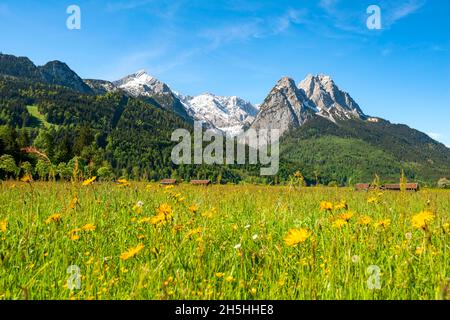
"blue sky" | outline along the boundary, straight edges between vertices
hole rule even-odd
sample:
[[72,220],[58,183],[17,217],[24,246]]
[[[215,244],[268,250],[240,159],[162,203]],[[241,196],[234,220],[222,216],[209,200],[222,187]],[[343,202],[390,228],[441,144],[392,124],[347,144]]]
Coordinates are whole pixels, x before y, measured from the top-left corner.
[[[276,1],[210,0],[120,0],[116,1],[60,0],[35,1],[0,0],[0,52],[27,56],[37,64],[57,59],[65,62],[82,77],[114,80],[143,68],[181,93],[192,95],[209,92],[221,95],[237,95],[254,103],[260,103],[279,78],[289,76],[299,82],[308,74],[328,73],[342,89],[349,92],[367,114],[382,117],[396,123],[403,123],[427,133],[450,146],[450,25],[450,2],[446,0],[317,0]],[[66,8],[74,3],[81,8],[81,30],[67,30],[66,25]],[[374,4],[381,8],[382,30],[370,30],[366,27],[367,7]]]

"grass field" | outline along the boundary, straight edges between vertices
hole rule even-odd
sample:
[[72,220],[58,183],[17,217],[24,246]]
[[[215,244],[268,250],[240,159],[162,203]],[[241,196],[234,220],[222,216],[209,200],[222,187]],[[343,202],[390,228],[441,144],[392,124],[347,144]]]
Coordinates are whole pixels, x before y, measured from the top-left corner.
[[450,298],[450,191],[424,190],[417,193],[372,191],[358,192],[343,188],[313,188],[255,186],[251,185],[196,187],[182,184],[173,188],[144,183],[107,183],[17,182],[11,181],[0,184],[0,299],[441,299]]
[[28,105],[27,108],[28,113],[33,117],[35,121],[37,126],[43,125],[45,128],[49,128],[53,126],[53,127],[57,128],[58,126],[59,125],[51,124],[46,120],[45,115],[41,114],[38,109],[38,106],[32,105]]

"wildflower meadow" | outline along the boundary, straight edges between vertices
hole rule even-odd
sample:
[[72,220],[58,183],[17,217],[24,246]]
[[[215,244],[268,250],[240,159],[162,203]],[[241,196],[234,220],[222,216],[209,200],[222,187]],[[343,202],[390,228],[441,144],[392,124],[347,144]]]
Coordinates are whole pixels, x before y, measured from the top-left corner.
[[299,299],[450,299],[450,191],[425,189],[416,193],[375,190],[357,192],[350,188],[322,187],[235,185],[192,186],[184,183],[172,186],[122,180],[115,182],[98,182],[94,178],[77,182],[35,182],[30,180],[1,182],[0,190],[0,299]]

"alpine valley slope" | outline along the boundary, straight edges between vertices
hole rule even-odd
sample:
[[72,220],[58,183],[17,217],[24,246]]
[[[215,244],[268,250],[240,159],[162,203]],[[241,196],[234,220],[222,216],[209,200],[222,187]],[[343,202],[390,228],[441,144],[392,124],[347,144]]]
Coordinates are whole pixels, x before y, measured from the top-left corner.
[[[358,181],[369,181],[377,174],[386,181],[396,181],[402,168],[410,179],[435,183],[440,177],[450,177],[450,150],[425,134],[404,125],[392,124],[386,120],[366,115],[348,93],[340,89],[328,75],[308,76],[298,84],[287,76],[279,80],[258,108],[238,97],[224,97],[206,93],[195,97],[185,96],[174,91],[166,84],[142,70],[116,81],[82,79],[64,63],[55,60],[39,68],[27,58],[0,54],[0,124],[5,132],[17,129],[25,138],[14,138],[0,134],[0,154],[12,154],[19,165],[25,159],[17,149],[21,144],[28,143],[41,145],[55,162],[67,162],[76,155],[98,167],[110,167],[116,176],[124,173],[138,177],[146,174],[154,179],[170,176],[209,178],[221,177],[222,182],[246,180],[271,182],[287,180],[294,171],[301,170],[308,182],[347,184]],[[219,166],[213,169],[179,168],[170,162],[170,131],[177,127],[191,128],[194,120],[204,121],[208,127],[233,135],[246,128],[276,128],[282,131],[280,171],[277,177],[257,178],[257,167]],[[39,125],[39,120],[31,113],[30,104],[46,123],[45,127]]]

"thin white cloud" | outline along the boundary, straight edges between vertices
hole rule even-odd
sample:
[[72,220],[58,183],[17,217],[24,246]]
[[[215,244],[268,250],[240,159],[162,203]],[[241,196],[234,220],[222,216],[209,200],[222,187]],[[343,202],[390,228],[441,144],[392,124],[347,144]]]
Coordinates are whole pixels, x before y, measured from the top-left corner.
[[335,5],[340,1],[338,0],[321,0],[319,3],[319,7],[320,7],[326,11],[331,12],[335,10]]
[[114,12],[139,9],[140,10],[146,10],[146,12],[150,12],[154,15],[167,20],[173,20],[170,22],[175,22],[177,14],[183,5],[188,2],[185,0],[131,0],[127,1],[111,2],[106,5],[106,10],[110,12]]
[[108,11],[118,11],[135,9],[136,8],[147,5],[155,1],[153,0],[128,0],[130,1],[126,1],[112,2],[108,3],[106,7]]
[[328,34],[333,34],[333,28],[348,33],[359,34],[363,34],[367,33],[367,30],[365,22],[367,17],[365,9],[364,11],[357,9],[350,10],[349,8],[343,8],[339,7],[341,0],[321,0],[318,6],[323,10],[325,17],[320,15],[315,17],[314,24],[322,24],[321,29],[329,29]]
[[305,23],[306,11],[292,9],[288,9],[285,13],[277,17],[257,18],[250,19],[240,22],[236,22],[218,27],[205,29],[199,32],[200,37],[208,39],[210,44],[209,49],[215,49],[230,42],[239,41],[245,41],[254,38],[263,38],[277,35],[286,31],[294,25]]
[[386,10],[385,21],[384,23],[386,27],[390,27],[398,21],[416,12],[420,9],[426,4],[426,0],[409,0],[404,3],[390,7]]
[[258,20],[236,23],[215,28],[210,28],[200,31],[199,36],[209,40],[210,43],[209,48],[211,49],[215,49],[221,46],[230,42],[237,41],[242,41],[246,40],[250,38],[257,38],[261,36],[262,32],[261,25]]
[[[126,75],[136,71],[142,69],[150,63],[157,60],[163,56],[167,51],[167,46],[164,44],[162,44],[157,47],[150,49],[146,50],[142,50],[136,51],[126,54],[118,60],[115,64],[114,72],[108,71],[108,73],[102,75],[103,79],[107,79],[112,81],[121,78]],[[149,70],[150,72],[153,70]]]
[[[321,0],[318,5],[323,11],[325,15],[326,19],[321,19],[323,23],[336,29],[350,33],[366,35],[370,32],[366,26],[367,12],[359,7],[357,7],[350,9],[342,4],[340,0]],[[397,22],[417,12],[426,4],[427,0],[380,0],[379,3],[374,3],[380,6],[382,19],[382,29],[388,29]]]
[[273,29],[274,34],[277,34],[282,32],[286,30],[294,24],[299,24],[306,23],[306,19],[307,12],[303,10],[289,9],[288,9],[286,13],[282,16],[277,19],[276,20],[276,24]]
[[153,74],[157,76],[166,74],[178,67],[184,65],[189,62],[190,59],[202,51],[197,48],[193,48],[195,49],[185,50],[179,52],[167,63],[154,63],[150,64],[150,69]]

